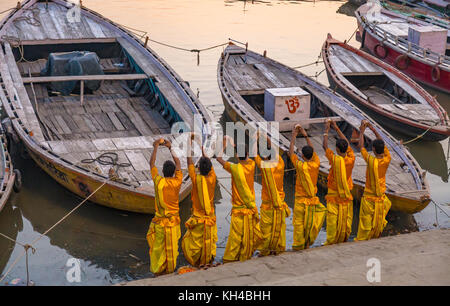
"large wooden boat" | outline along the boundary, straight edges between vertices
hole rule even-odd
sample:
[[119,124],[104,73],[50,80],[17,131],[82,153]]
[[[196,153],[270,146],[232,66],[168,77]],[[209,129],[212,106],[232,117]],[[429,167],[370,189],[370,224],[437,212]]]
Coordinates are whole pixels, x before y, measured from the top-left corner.
[[[171,67],[142,41],[123,27],[84,7],[74,7],[72,3],[61,0],[46,1],[28,0],[8,15],[0,24],[0,35],[1,39],[0,60],[1,75],[0,98],[7,114],[11,118],[13,126],[33,160],[57,182],[83,198],[91,194],[106,181],[105,185],[90,197],[90,201],[113,208],[142,213],[154,213],[154,188],[149,169],[149,162],[154,140],[163,137],[173,141],[176,135],[171,133],[171,128],[175,122],[184,122],[190,128],[195,120],[205,123],[209,120],[208,114],[189,87]],[[70,75],[64,72],[56,75],[42,75],[42,69],[50,69],[52,64],[48,60],[50,55],[73,54],[74,51],[82,54],[95,52],[100,71],[94,74]],[[182,159],[184,176],[179,199],[187,197],[192,187]],[[66,95],[54,90],[54,86],[59,83],[76,82],[75,90]],[[161,149],[156,165],[161,170],[164,160],[171,157],[166,147]],[[86,84],[92,81],[101,83],[98,88],[90,90]]]
[[415,27],[424,29],[431,25],[427,22],[419,20],[415,18],[407,18],[381,8],[375,8],[369,4],[365,4],[358,8],[355,13],[358,24],[358,33],[357,37],[360,37],[362,48],[381,59],[387,63],[397,68],[416,81],[450,94],[450,64],[449,34],[447,34],[447,43],[444,38],[442,43],[447,44],[446,49],[439,52],[435,52],[415,44],[408,40],[409,29],[412,24]]
[[[444,7],[438,8],[429,4],[424,1],[418,1],[396,0],[381,0],[380,4],[387,9],[396,11],[400,13],[406,14],[415,18],[426,20],[432,19],[435,17],[444,18],[448,19],[449,15],[448,16],[449,10],[446,14]],[[448,6],[450,7],[450,3]]]
[[413,137],[421,135],[423,139],[431,141],[440,141],[450,136],[450,128],[448,115],[435,99],[414,81],[393,67],[370,55],[347,44],[333,39],[329,33],[322,49],[322,54],[331,88],[336,88],[342,94],[382,125],[403,134]]
[[[225,105],[225,111],[231,120],[246,123],[252,122],[259,128],[267,130],[267,122],[264,117],[264,97],[266,89],[299,87],[309,93],[311,97],[310,108],[310,118],[301,122],[310,126],[307,130],[316,151],[321,159],[319,184],[326,188],[326,180],[330,167],[325,155],[322,145],[325,119],[330,118],[341,121],[337,123],[345,135],[352,140],[352,147],[357,152],[355,144],[358,129],[362,120],[368,120],[375,126],[382,136],[392,155],[392,161],[387,174],[387,193],[393,204],[392,209],[412,213],[420,211],[429,203],[429,190],[424,176],[420,167],[417,162],[407,150],[396,142],[391,136],[355,106],[343,97],[301,73],[290,68],[267,57],[234,45],[228,45],[218,63],[218,81]],[[352,191],[356,199],[360,199],[364,189],[366,164],[358,152],[356,159],[353,175],[354,187]],[[277,144],[284,152],[288,151],[292,128],[296,122],[286,121],[280,121],[279,126],[280,137]],[[335,132],[330,130],[330,147],[334,148],[336,136]],[[301,138],[297,138],[296,145],[297,152],[306,142]],[[375,137],[371,131],[365,131],[365,138],[370,142]],[[269,129],[268,136],[275,137]],[[276,136],[272,141],[277,142]]]

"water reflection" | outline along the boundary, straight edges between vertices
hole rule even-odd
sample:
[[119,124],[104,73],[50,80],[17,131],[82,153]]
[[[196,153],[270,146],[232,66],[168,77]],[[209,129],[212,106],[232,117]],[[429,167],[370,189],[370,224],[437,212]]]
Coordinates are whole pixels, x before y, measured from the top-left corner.
[[[22,231],[23,227],[22,218],[20,208],[13,206],[10,200],[5,206],[0,214],[0,233],[4,234],[9,237],[15,240],[17,239],[18,232]],[[13,242],[2,237],[0,237],[0,271],[4,270],[9,259],[14,249],[14,244]],[[12,198],[16,195],[12,194]]]

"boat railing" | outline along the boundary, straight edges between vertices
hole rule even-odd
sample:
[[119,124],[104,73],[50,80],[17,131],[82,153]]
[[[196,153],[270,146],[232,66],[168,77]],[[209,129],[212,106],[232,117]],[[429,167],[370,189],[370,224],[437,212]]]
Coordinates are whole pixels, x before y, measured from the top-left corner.
[[424,59],[424,60],[431,61],[437,64],[444,65],[450,68],[450,57],[424,48],[417,45],[411,42],[404,38],[394,35],[379,27],[379,25],[375,23],[366,22],[369,28],[385,42],[386,41],[396,46],[400,49],[406,52],[417,56]]

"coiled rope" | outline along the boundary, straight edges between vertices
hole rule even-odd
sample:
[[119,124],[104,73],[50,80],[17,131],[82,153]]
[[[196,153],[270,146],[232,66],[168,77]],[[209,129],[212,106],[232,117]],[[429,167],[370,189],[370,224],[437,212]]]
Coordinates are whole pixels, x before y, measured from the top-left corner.
[[92,163],[97,162],[102,165],[109,165],[117,167],[115,168],[117,169],[123,167],[127,167],[131,166],[131,163],[119,163],[118,160],[118,154],[114,152],[106,152],[102,154],[95,158],[89,159],[85,159],[81,160],[82,163],[86,163],[88,164]]

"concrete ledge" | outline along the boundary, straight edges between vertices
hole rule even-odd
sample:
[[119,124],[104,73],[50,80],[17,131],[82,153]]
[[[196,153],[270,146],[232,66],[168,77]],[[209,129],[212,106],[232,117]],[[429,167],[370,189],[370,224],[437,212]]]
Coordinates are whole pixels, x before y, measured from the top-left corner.
[[[393,236],[367,241],[343,243],[336,245],[320,247],[297,252],[287,252],[280,255],[256,258],[243,262],[230,263],[206,270],[192,272],[180,275],[175,274],[123,283],[119,285],[148,286],[161,286],[176,285],[181,286],[204,285],[231,285],[236,286],[259,285],[405,285],[450,285],[450,230],[442,229]],[[381,265],[381,282],[375,283],[369,283],[366,276],[369,269],[366,261],[371,258],[377,258]]]

